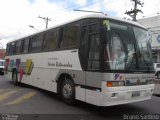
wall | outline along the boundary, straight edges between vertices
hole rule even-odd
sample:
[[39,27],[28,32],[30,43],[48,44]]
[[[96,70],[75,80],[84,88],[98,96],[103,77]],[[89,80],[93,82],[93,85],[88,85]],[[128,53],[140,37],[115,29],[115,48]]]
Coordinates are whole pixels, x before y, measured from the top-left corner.
[[147,18],[139,19],[137,22],[141,24],[147,28],[150,32],[151,38],[151,43],[153,54],[154,62],[160,62],[160,15],[156,15],[158,16],[155,16]]

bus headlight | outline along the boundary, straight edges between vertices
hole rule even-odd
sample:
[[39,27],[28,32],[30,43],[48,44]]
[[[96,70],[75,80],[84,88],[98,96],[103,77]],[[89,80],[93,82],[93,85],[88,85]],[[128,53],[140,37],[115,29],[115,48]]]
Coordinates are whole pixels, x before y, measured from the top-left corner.
[[112,87],[125,86],[125,81],[107,81],[106,84],[107,87]]

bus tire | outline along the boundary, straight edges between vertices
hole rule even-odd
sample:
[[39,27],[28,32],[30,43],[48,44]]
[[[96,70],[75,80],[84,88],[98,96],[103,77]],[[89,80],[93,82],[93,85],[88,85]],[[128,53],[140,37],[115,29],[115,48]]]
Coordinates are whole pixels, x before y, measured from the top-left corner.
[[18,76],[16,71],[13,71],[12,74],[12,80],[14,85],[18,85],[18,80],[17,82]]
[[66,79],[62,81],[61,90],[61,97],[64,102],[68,104],[74,104],[75,102],[75,86],[72,80],[68,78],[66,78]]

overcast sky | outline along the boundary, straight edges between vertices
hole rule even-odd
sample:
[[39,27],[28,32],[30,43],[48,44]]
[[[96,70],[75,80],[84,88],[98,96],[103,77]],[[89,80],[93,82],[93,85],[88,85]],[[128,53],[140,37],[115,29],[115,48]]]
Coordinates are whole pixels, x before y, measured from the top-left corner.
[[[133,9],[133,5],[131,1],[129,0],[0,0],[0,43],[3,44],[4,49],[6,44],[6,43],[11,40],[24,36],[28,34],[34,33],[37,31],[34,29],[29,27],[29,24],[30,25],[34,26],[37,30],[41,30],[45,29],[45,21],[37,17],[39,16],[39,15],[43,17],[48,17],[52,20],[50,21],[49,22],[48,27],[51,27],[56,24],[60,22],[66,21],[67,19],[71,19],[75,17],[79,16],[83,14],[87,14],[89,13],[76,12],[72,10],[75,9],[98,11],[103,12],[111,16],[119,17],[124,18],[124,17],[129,18],[131,18],[124,14],[127,11],[125,10],[129,10]],[[142,16],[149,17],[157,15],[158,12],[160,12],[160,0],[140,0],[144,3],[144,7],[141,8],[140,5],[138,8],[142,10],[143,14],[139,13],[138,18],[142,18]]]

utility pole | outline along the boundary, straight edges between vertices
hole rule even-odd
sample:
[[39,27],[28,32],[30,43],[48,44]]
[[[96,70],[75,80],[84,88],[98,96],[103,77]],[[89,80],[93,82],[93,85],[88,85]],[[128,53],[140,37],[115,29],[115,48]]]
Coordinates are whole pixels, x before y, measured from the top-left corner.
[[141,10],[137,9],[137,5],[141,5],[139,6],[143,7],[144,3],[143,3],[139,0],[131,0],[132,3],[133,1],[134,7],[133,11],[131,8],[131,11],[126,11],[125,14],[130,15],[128,16],[132,17],[133,21],[136,21],[137,12],[138,14],[139,12],[143,13]]
[[48,18],[39,16],[38,18],[44,19],[44,20],[46,23],[46,30],[48,27],[48,21],[51,21],[51,19],[50,19],[47,17]]

